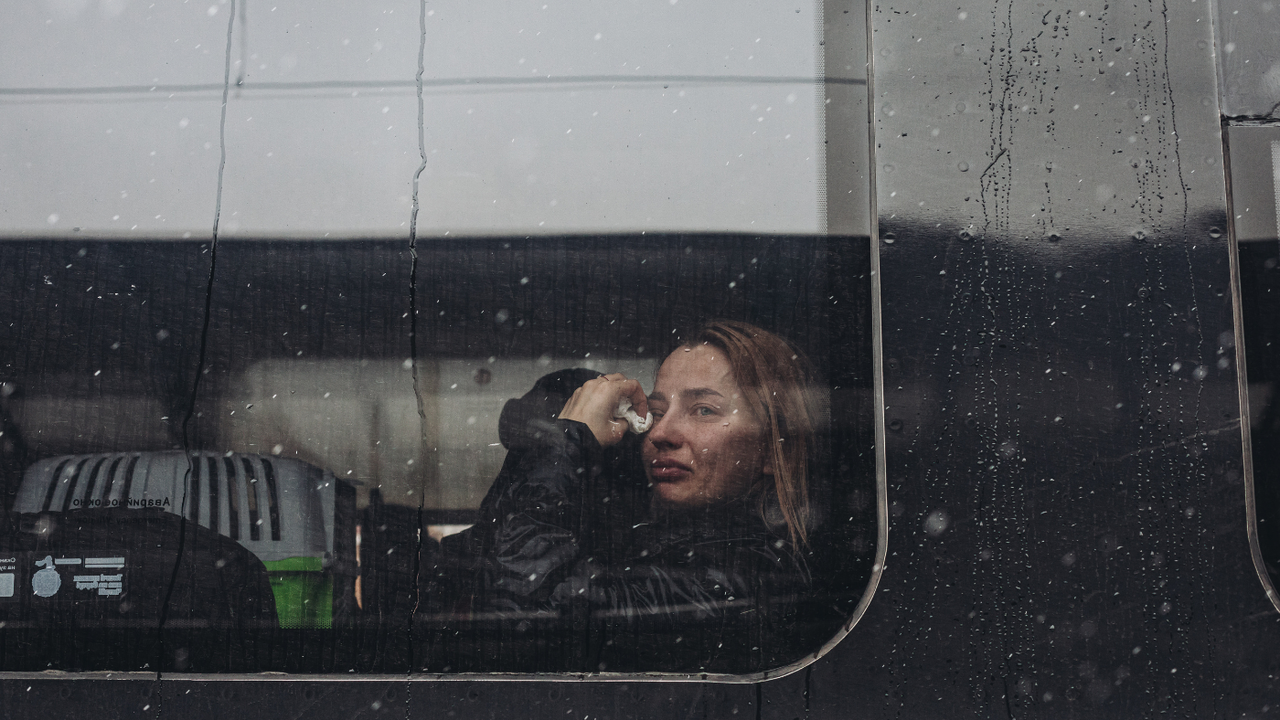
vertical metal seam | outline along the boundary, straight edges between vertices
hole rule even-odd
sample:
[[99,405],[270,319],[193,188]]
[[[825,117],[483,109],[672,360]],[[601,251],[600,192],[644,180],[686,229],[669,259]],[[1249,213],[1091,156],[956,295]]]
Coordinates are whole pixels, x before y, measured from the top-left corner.
[[884,571],[887,558],[889,538],[884,382],[882,300],[882,273],[879,251],[879,223],[876,149],[874,51],[873,19],[874,3],[866,3],[867,93],[868,161],[867,173],[869,207],[871,279],[871,301],[875,452],[877,500],[877,546],[876,561],[864,595],[848,625],[851,630],[865,612],[875,594]]

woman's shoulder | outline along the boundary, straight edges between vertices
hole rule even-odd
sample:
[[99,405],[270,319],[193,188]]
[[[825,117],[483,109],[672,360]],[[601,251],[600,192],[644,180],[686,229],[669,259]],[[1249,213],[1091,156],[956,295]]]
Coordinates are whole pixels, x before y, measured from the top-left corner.
[[730,572],[784,576],[803,583],[808,583],[809,572],[804,556],[787,539],[772,532],[758,515],[743,511],[734,511],[723,513],[705,513],[682,524],[671,521],[653,523],[651,528],[633,548],[632,557],[675,566],[717,568]]

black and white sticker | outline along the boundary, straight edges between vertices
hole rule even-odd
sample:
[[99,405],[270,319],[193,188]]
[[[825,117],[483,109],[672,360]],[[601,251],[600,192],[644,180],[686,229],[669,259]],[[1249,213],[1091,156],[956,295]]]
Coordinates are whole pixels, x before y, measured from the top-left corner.
[[15,597],[17,584],[16,579],[17,563],[18,561],[16,556],[0,558],[0,599],[6,599]]
[[[30,569],[30,586],[32,594],[41,598],[53,598],[57,596],[76,596],[80,593],[86,592],[105,597],[120,596],[123,592],[124,569],[126,565],[126,557],[57,557],[48,554],[41,556],[33,555]],[[0,599],[14,597],[17,590],[18,558],[0,558]]]

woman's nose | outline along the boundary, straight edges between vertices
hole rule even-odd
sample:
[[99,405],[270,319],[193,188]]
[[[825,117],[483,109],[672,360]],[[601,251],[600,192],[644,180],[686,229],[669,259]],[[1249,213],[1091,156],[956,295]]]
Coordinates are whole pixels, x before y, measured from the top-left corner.
[[657,418],[653,426],[649,431],[646,437],[648,441],[658,447],[665,447],[678,446],[677,438],[679,434],[669,414],[664,414],[661,418]]

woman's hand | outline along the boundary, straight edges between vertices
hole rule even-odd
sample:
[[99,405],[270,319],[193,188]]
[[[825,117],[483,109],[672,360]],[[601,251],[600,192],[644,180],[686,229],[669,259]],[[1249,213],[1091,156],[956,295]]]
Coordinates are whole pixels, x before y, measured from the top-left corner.
[[646,398],[640,383],[619,373],[614,373],[591,380],[578,388],[570,398],[559,415],[560,419],[574,420],[586,424],[602,447],[608,447],[617,443],[625,436],[628,426],[627,420],[614,417],[614,413],[623,398],[629,399],[635,411],[643,418],[649,411]]

